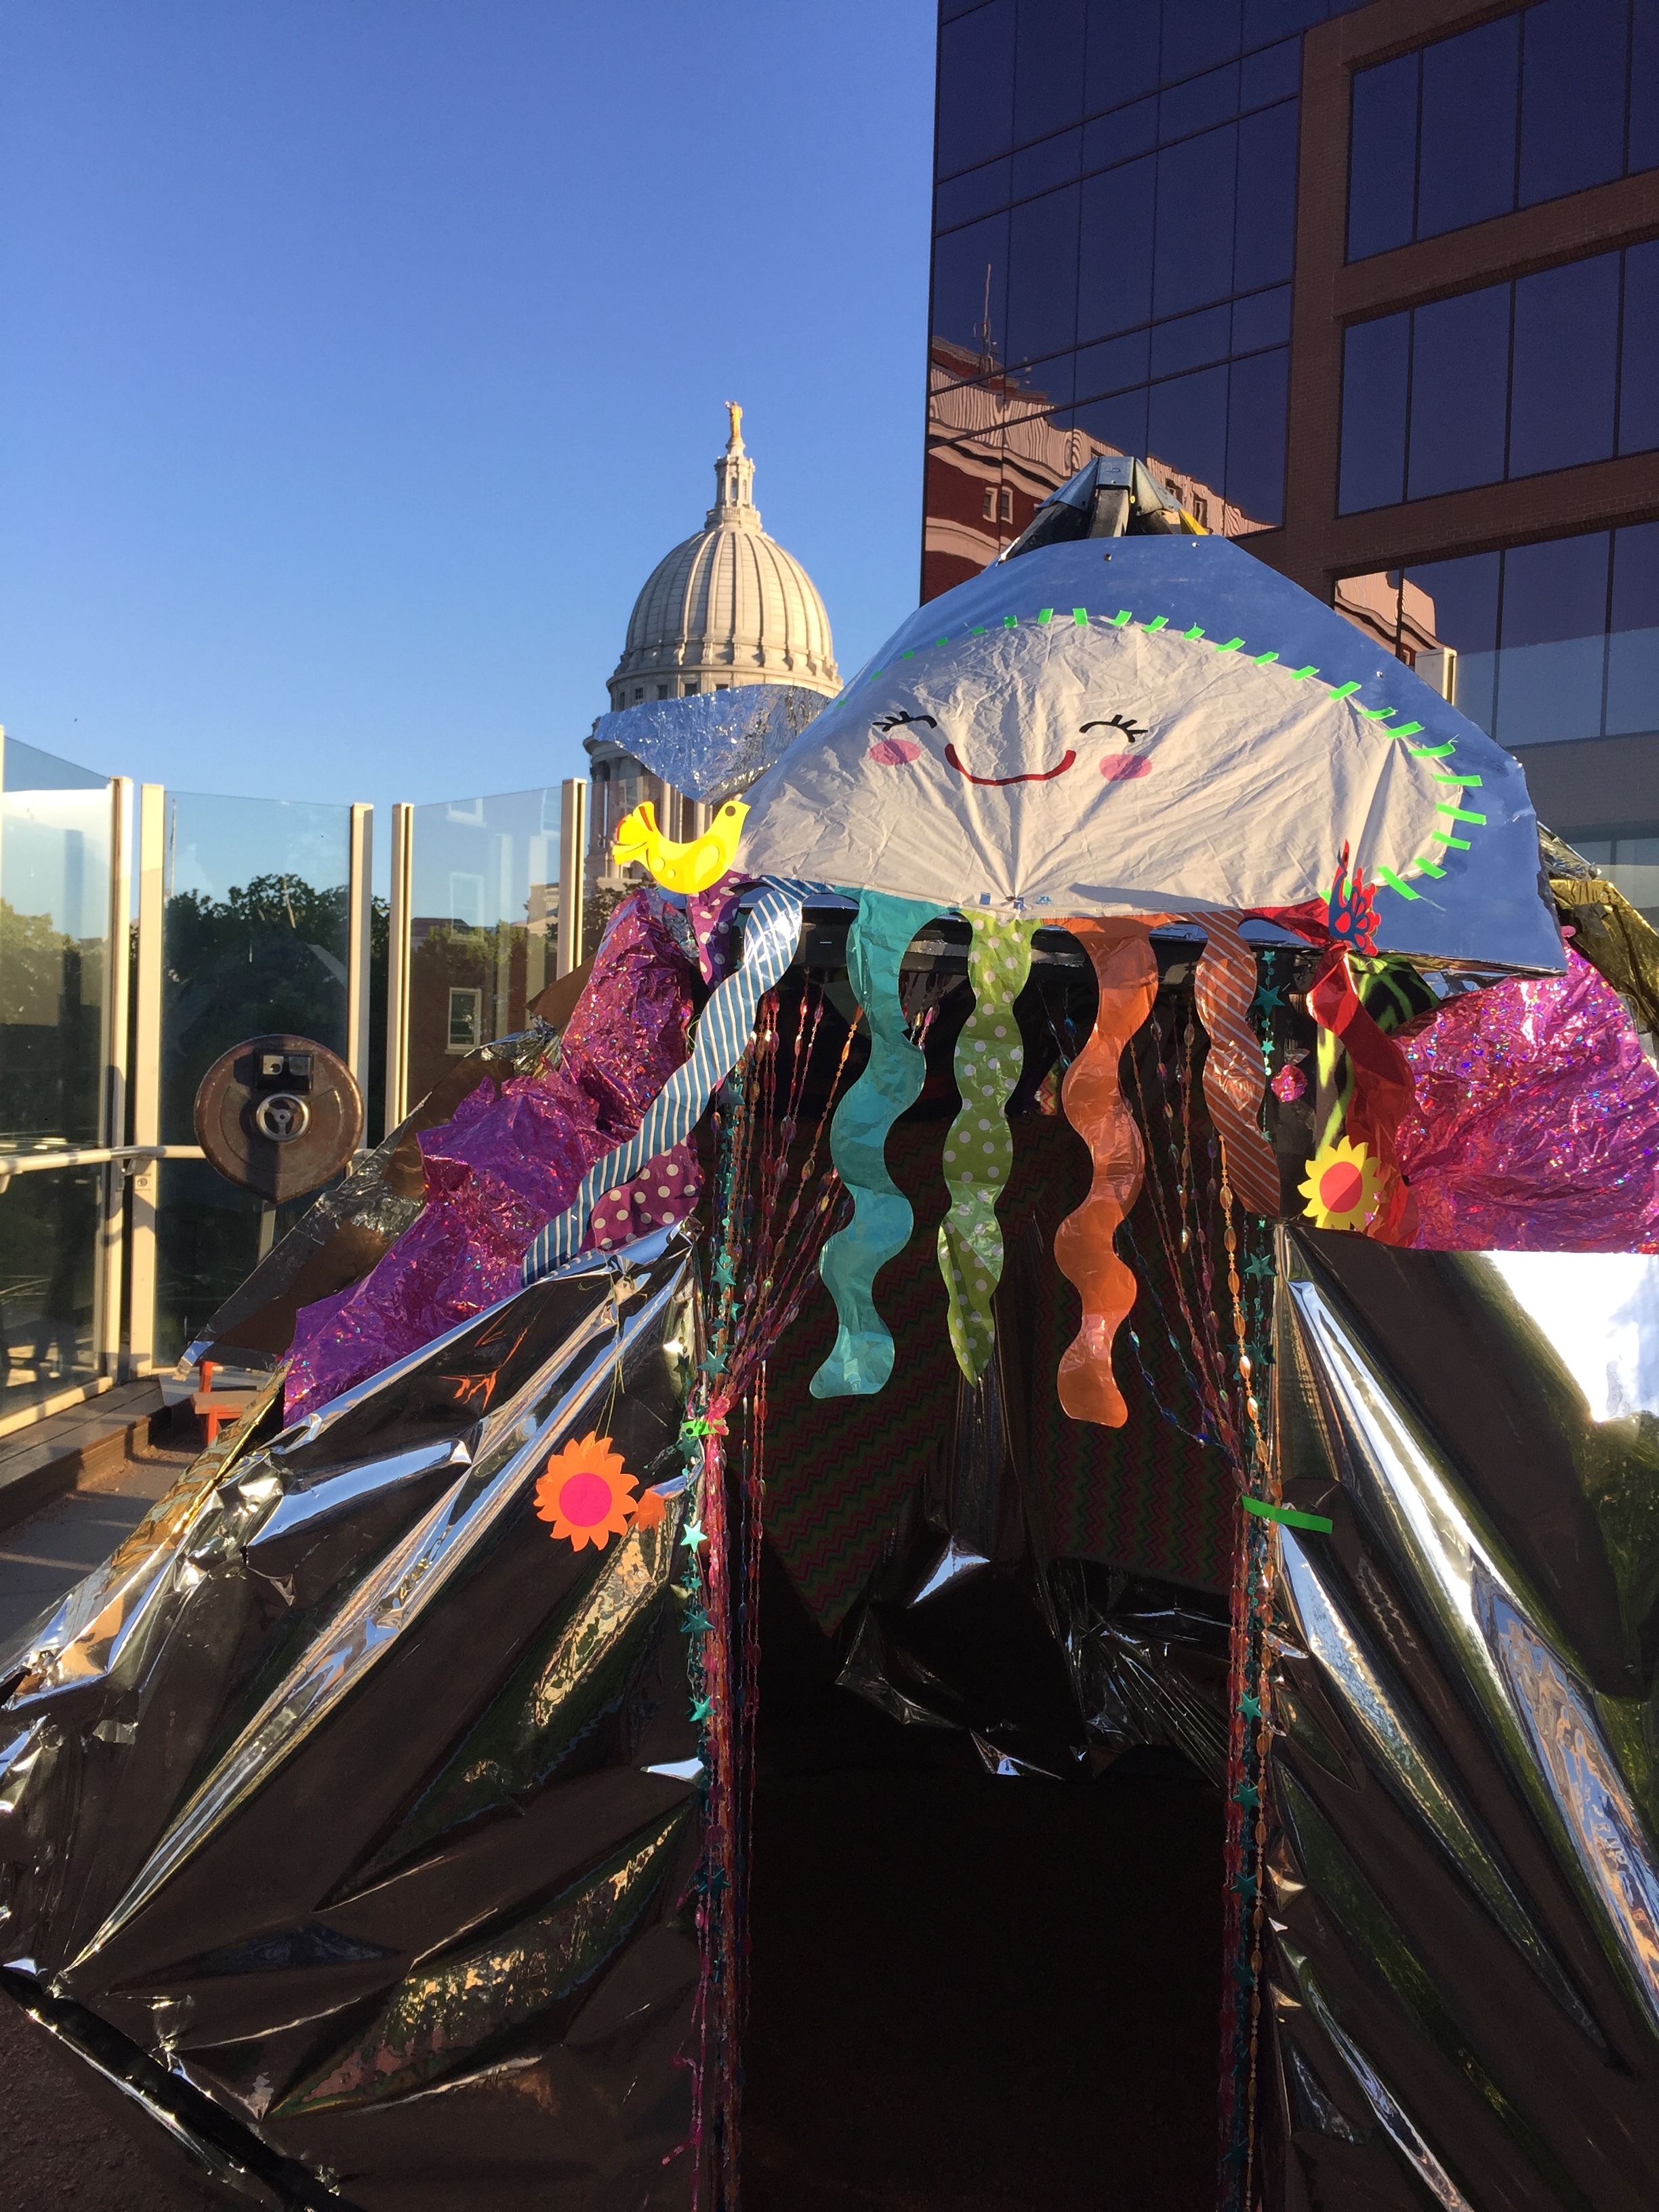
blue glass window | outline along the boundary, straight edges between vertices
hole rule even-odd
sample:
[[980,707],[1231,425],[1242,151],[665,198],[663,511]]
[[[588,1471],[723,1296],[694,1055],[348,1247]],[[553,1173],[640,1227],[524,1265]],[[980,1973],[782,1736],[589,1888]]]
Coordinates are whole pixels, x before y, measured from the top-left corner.
[[1018,0],[1014,85],[1014,135],[1017,144],[1081,121],[1084,96],[1084,65],[1087,18],[1086,0]]
[[[1242,0],[1162,0],[1162,70],[1166,81],[1184,76],[1237,56],[1242,45]],[[1149,0],[1141,0],[1146,13],[1152,13]]]
[[1349,190],[1349,258],[1355,259],[1575,192],[1659,164],[1659,9],[1653,0],[1534,0],[1535,4],[1357,73],[1353,82]]
[[1121,161],[1138,153],[1152,150],[1158,143],[1158,102],[1155,98],[1139,100],[1093,120],[1085,125],[1083,136],[1083,166],[1085,173],[1110,162]]
[[945,231],[994,211],[1006,204],[1011,192],[1011,163],[1004,157],[939,184],[936,190],[934,219],[936,231]]
[[1081,188],[1083,213],[1078,295],[1078,334],[1080,340],[1108,336],[1147,323],[1152,314],[1155,157],[1146,157],[1085,179]]
[[1622,454],[1659,447],[1659,240],[1632,247],[1625,254],[1622,365],[1620,390],[1619,450]]
[[1222,365],[1152,386],[1149,404],[1147,456],[1194,477],[1219,491],[1225,481],[1227,449],[1228,368]]
[[1515,477],[1604,459],[1613,454],[1617,374],[1620,256],[1613,252],[1520,279],[1515,286],[1514,344],[1508,472]]
[[1399,502],[1404,495],[1411,317],[1402,313],[1352,326],[1345,332],[1340,508],[1344,514]]
[[1285,98],[1294,97],[1299,93],[1301,71],[1301,41],[1292,37],[1265,51],[1247,53],[1242,64],[1240,90],[1241,107],[1247,110]]
[[1076,338],[1076,298],[1078,276],[1079,187],[1073,185],[1015,206],[1011,213],[1007,359],[1011,363],[1033,360],[1073,347]]
[[1166,143],[1192,134],[1236,117],[1240,112],[1240,80],[1238,64],[1233,64],[1174,86],[1162,94],[1159,102],[1158,124],[1160,138]]
[[1223,305],[1154,326],[1152,333],[1151,372],[1160,378],[1227,358],[1230,349],[1231,314],[1229,307]]
[[1659,523],[1623,528],[1614,532],[1608,641],[1606,726],[1607,735],[1659,730]]
[[1013,198],[1023,198],[1073,179],[1080,173],[1081,130],[1073,128],[1017,151],[1011,161]]
[[1235,300],[1232,310],[1231,348],[1235,354],[1243,354],[1267,346],[1288,343],[1291,332],[1291,289],[1286,285]]
[[976,355],[988,350],[1004,359],[1009,217],[1006,213],[938,237],[934,246],[932,327],[934,335]]
[[1290,102],[1245,117],[1238,125],[1237,208],[1232,288],[1240,292],[1289,281],[1293,265],[1297,151],[1298,103]]
[[1225,496],[1248,517],[1259,523],[1276,526],[1283,523],[1287,404],[1288,350],[1281,349],[1232,363],[1231,372]]
[[1626,166],[1623,132],[1629,11],[1627,0],[1542,0],[1522,15],[1524,48],[1518,204],[1525,206],[1568,194],[1618,177]]
[[1226,298],[1231,291],[1237,125],[1231,125],[1165,149],[1158,155],[1158,198],[1154,294],[1155,312],[1161,317]]
[[1089,435],[1129,454],[1144,455],[1147,450],[1147,392],[1145,386],[1079,405],[1074,410],[1074,423]]
[[1076,356],[1076,392],[1080,398],[1117,392],[1147,380],[1149,368],[1149,332],[1143,329],[1130,335],[1082,349]]
[[1610,533],[1601,532],[1510,549],[1504,555],[1495,712],[1499,741],[1512,748],[1601,733],[1609,574]]
[[1504,410],[1500,397],[1507,385],[1510,287],[1497,286],[1433,303],[1413,313],[1407,498],[1418,498],[1498,481],[1504,471]]
[[[1401,438],[1407,453],[1406,498],[1411,499],[1606,459],[1613,453],[1616,414],[1620,453],[1659,449],[1659,242],[1580,261],[1352,328],[1346,334],[1340,511],[1346,513],[1395,501]],[[1411,326],[1409,376],[1402,374],[1402,331]]]
[[1516,94],[1519,68],[1520,20],[1510,15],[1424,50],[1417,206],[1417,235],[1427,237],[1510,211],[1515,203]]
[[1014,0],[991,0],[989,4],[941,26],[939,54],[937,149],[938,173],[945,177],[1002,154],[1009,149],[1012,138],[1015,26]]
[[1158,9],[1143,0],[1089,0],[1086,60],[1085,76],[1085,112],[1092,114],[1155,89],[1159,77],[1159,20]]

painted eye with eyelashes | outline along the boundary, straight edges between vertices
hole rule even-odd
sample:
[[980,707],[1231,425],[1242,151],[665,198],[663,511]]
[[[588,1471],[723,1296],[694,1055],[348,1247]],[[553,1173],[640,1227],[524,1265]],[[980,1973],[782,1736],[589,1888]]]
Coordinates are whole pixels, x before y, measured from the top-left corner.
[[918,758],[922,748],[915,738],[891,734],[907,725],[923,725],[936,730],[938,722],[930,715],[898,712],[878,718],[872,728],[878,734],[867,757],[872,762],[880,765],[902,765]]
[[[1148,757],[1127,750],[1109,753],[1100,762],[1100,774],[1108,781],[1136,780],[1150,772],[1152,763]],[[1093,731],[1115,731],[1121,734],[1127,746],[1132,748],[1136,739],[1149,735],[1149,728],[1138,725],[1130,715],[1121,714],[1080,726],[1079,735]]]

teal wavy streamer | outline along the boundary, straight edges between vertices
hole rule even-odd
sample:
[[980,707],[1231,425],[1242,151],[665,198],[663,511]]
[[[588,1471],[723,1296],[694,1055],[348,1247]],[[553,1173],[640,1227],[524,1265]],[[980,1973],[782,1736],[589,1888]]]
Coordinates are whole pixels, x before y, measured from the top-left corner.
[[876,1307],[872,1286],[877,1272],[904,1249],[912,1231],[913,1210],[887,1172],[884,1150],[892,1123],[919,1096],[925,1075],[925,1055],[906,1036],[898,986],[900,963],[914,936],[939,912],[935,905],[865,890],[859,893],[859,911],[849,930],[847,957],[849,982],[868,1020],[871,1052],[866,1069],[843,1097],[830,1128],[831,1158],[854,1200],[854,1220],[828,1241],[820,1257],[820,1273],[837,1309],[839,1328],[834,1349],[811,1381],[811,1393],[817,1398],[875,1394],[887,1383],[895,1359],[894,1342]]

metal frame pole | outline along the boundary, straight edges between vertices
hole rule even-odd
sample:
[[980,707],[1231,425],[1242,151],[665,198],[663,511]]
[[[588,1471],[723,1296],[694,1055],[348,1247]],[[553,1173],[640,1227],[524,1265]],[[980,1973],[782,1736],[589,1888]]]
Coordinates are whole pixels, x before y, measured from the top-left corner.
[[[166,793],[161,785],[143,784],[140,791],[138,846],[138,921],[134,1064],[132,1073],[133,1142],[140,1146],[161,1142],[161,1077]],[[131,1291],[127,1375],[147,1375],[154,1365],[155,1340],[156,1231],[161,1169],[160,1162],[151,1158],[133,1176],[128,1260]]]
[[[367,1106],[369,1083],[372,934],[373,805],[358,802],[350,807],[347,967],[346,1060]],[[362,1142],[368,1144],[367,1122]]]
[[392,807],[391,876],[385,1115],[386,1133],[389,1135],[407,1114],[411,903],[412,893],[413,805],[401,801]]
[[[110,889],[105,987],[104,1071],[99,1133],[100,1146],[120,1148],[128,1142],[130,981],[131,955],[132,779],[117,776],[111,781]],[[104,1169],[96,1280],[95,1346],[100,1374],[114,1376],[120,1367],[126,1178],[121,1162],[112,1160]]]
[[559,866],[559,892],[556,946],[556,977],[562,977],[581,963],[583,957],[583,903],[585,884],[588,785],[586,778],[565,779],[561,785]]

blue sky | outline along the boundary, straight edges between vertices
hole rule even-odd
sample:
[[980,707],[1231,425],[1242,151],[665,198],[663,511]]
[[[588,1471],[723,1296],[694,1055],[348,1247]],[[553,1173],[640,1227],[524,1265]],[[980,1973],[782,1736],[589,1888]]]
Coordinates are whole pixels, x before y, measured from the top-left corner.
[[520,788],[575,773],[638,587],[659,556],[702,522],[729,397],[742,401],[765,526],[805,562],[823,594],[848,673],[917,602],[934,9],[927,0],[610,0],[601,9],[557,0],[11,0],[0,18],[0,719],[12,736],[96,768],[201,792],[376,803],[383,875],[388,803]]

